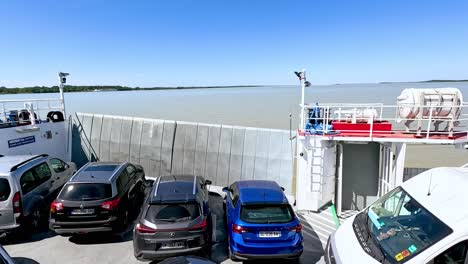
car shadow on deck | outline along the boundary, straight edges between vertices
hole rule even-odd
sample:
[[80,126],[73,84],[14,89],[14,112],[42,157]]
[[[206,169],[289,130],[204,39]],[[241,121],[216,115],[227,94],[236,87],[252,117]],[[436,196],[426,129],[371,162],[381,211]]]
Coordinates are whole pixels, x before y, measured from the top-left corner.
[[34,260],[29,258],[19,257],[13,257],[12,260],[13,260],[15,264],[40,264],[40,263]]
[[135,212],[130,215],[129,223],[124,231],[119,233],[106,232],[98,233],[93,233],[78,235],[71,235],[68,240],[71,242],[79,245],[96,244],[119,243],[131,241],[133,240],[133,229],[136,224],[137,218],[140,212],[141,208]]

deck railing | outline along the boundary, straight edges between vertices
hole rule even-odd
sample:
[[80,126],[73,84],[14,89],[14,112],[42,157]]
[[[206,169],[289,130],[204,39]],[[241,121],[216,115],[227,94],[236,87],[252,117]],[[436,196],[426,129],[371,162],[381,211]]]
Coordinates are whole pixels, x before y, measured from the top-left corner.
[[58,98],[54,98],[52,99],[22,99],[0,100],[0,128],[10,127],[40,123],[41,122],[49,122],[48,114],[52,112],[59,112],[64,113],[64,108],[62,99]]
[[[328,103],[326,104],[310,104],[302,105],[303,109],[303,120],[306,126],[299,129],[301,132],[306,133],[333,136],[344,136],[367,137],[371,139],[375,137],[398,137],[432,139],[461,139],[468,140],[468,105],[464,103],[458,106],[415,105],[411,104],[406,105],[358,104]],[[400,108],[418,108],[423,114],[411,115],[415,117],[406,118],[399,115]],[[450,113],[444,116],[437,115],[443,108],[446,110],[450,107],[451,109]],[[387,129],[391,126],[391,130]]]

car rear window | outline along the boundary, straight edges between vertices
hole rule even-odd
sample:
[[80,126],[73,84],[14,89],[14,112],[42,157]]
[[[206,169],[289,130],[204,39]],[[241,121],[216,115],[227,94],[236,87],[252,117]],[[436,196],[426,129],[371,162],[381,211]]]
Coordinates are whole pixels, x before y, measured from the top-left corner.
[[145,219],[153,223],[170,222],[184,222],[191,221],[195,219],[200,216],[200,209],[198,203],[186,203],[182,204],[151,204],[147,211]]
[[71,201],[80,201],[99,200],[106,199],[112,197],[112,189],[110,184],[100,183],[74,183],[65,185],[63,190],[58,198],[61,199]]
[[272,205],[259,204],[257,205],[242,205],[241,212],[241,219],[246,222],[253,223],[284,223],[292,221],[294,219],[294,215],[292,210],[290,206],[286,204]]
[[4,178],[0,178],[0,201],[4,201],[7,200],[10,194],[11,190],[10,185],[8,180]]

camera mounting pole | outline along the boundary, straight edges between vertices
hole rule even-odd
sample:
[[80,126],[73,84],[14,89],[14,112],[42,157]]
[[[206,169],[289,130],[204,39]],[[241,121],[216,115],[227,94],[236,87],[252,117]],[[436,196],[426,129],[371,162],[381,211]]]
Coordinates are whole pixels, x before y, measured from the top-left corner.
[[300,80],[301,88],[301,106],[300,104],[301,109],[300,118],[301,118],[300,123],[300,129],[305,129],[305,115],[304,110],[305,112],[304,106],[305,108],[305,87],[307,87],[311,85],[310,82],[306,81],[306,71],[305,69],[301,69],[303,70],[299,72],[294,72],[299,79]]
[[61,106],[63,113],[64,116],[66,116],[65,109],[64,92],[64,85],[66,82],[66,77],[70,74],[68,73],[60,72],[58,73],[59,79],[59,90],[61,102]]

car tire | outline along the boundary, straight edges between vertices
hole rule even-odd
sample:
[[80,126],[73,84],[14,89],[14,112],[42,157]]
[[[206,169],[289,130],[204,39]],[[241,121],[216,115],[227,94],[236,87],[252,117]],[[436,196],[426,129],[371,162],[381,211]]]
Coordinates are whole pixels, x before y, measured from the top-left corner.
[[128,225],[129,216],[129,212],[130,211],[126,210],[122,213],[122,218],[119,222],[117,230],[117,233],[125,232]]
[[292,264],[296,264],[300,263],[300,259],[298,258],[294,258],[296,259],[291,259],[287,262]]
[[212,246],[213,246],[212,239],[212,235],[208,235],[205,246],[204,247],[202,251],[203,256],[201,256],[207,259],[209,259],[211,258]]
[[26,237],[30,237],[35,233],[39,231],[45,226],[47,211],[45,205],[41,203],[31,214],[27,219],[26,223],[25,234]]
[[228,246],[227,244],[228,250],[228,258],[233,261],[238,262],[239,260],[232,254],[229,240],[229,235],[227,238]]
[[230,260],[237,262],[239,261],[231,252],[230,246],[227,247],[229,247],[228,250],[228,256]]

